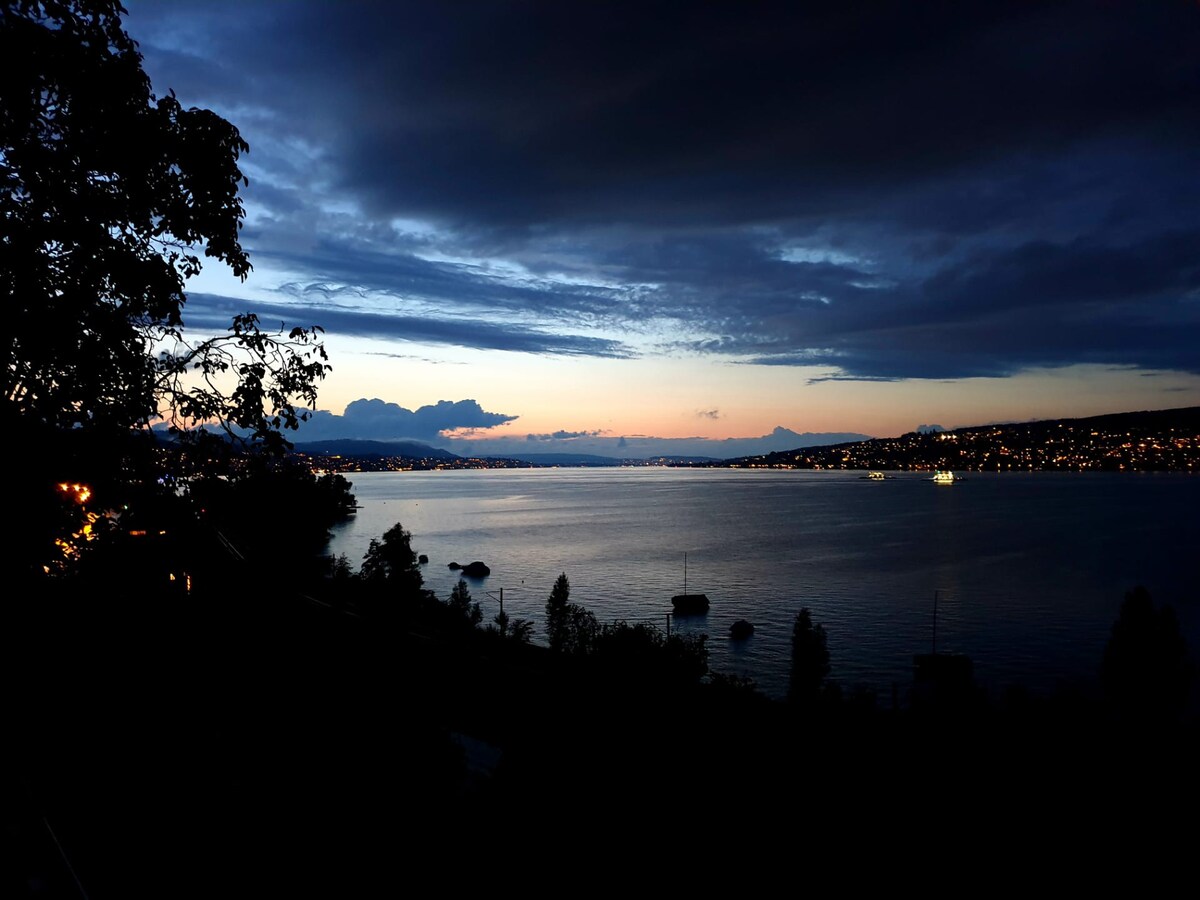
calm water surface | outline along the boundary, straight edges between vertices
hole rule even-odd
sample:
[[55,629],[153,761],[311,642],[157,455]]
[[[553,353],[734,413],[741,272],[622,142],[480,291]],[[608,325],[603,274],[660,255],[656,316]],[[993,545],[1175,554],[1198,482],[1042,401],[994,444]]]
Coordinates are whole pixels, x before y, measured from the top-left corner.
[[[413,549],[430,557],[423,569],[426,586],[446,598],[459,578],[447,563],[486,562],[492,574],[467,582],[489,621],[499,609],[531,621],[541,642],[545,601],[559,573],[568,574],[573,598],[603,620],[647,621],[676,631],[708,633],[711,668],[752,678],[765,693],[782,698],[786,690],[792,621],[803,606],[827,632],[834,678],[847,688],[863,685],[887,697],[911,683],[912,656],[934,648],[973,656],[977,680],[994,691],[1018,682],[1041,692],[1064,686],[1092,687],[1104,645],[1125,592],[1139,583],[1176,609],[1194,654],[1200,649],[1200,478],[1174,475],[1096,474],[971,474],[955,485],[936,485],[916,473],[899,473],[885,482],[867,482],[858,473],[652,468],[484,470],[349,474],[361,510],[336,531],[329,549],[358,565],[370,542],[398,521],[413,534]],[[703,617],[671,619],[671,596],[684,590],[686,554],[686,590],[707,593],[712,609]],[[728,640],[729,625],[741,617],[755,624],[755,633],[742,643]]]

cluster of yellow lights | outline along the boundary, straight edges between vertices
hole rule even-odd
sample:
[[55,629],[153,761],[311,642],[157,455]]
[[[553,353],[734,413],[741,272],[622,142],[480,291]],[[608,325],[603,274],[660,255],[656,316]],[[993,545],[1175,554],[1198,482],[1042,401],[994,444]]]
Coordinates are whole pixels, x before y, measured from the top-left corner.
[[[68,562],[78,559],[81,553],[79,542],[91,541],[97,537],[94,530],[95,523],[103,516],[99,513],[83,510],[84,519],[83,524],[79,531],[71,533],[70,537],[56,539],[54,543],[61,554],[61,559],[53,568],[61,568]],[[83,484],[63,482],[58,484],[58,489],[81,507],[92,497],[91,488]],[[180,576],[187,591],[191,591],[191,576],[185,573]],[[144,529],[133,529],[129,533],[134,536],[145,536],[149,533]],[[158,529],[157,534],[161,537],[167,533],[165,529]],[[177,576],[172,572],[168,578],[173,582],[177,580]],[[43,567],[48,574],[52,571],[52,567],[48,565]]]
[[[75,560],[80,556],[79,542],[93,540],[96,536],[94,532],[94,524],[100,518],[99,514],[85,510],[83,524],[80,530],[71,533],[68,538],[59,538],[55,540],[55,545],[61,554],[63,562]],[[81,507],[93,496],[90,487],[76,483],[59,483],[58,489]],[[46,571],[50,572],[50,566],[45,566]]]
[[61,492],[71,495],[73,500],[81,505],[87,502],[91,498],[91,488],[85,485],[68,483],[60,483],[58,486]]

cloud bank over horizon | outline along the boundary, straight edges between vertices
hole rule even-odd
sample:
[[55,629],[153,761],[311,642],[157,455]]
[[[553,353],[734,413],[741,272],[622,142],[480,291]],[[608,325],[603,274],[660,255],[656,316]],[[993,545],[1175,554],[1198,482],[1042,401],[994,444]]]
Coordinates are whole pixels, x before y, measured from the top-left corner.
[[478,402],[472,399],[456,401],[445,400],[413,410],[376,398],[363,398],[349,403],[340,415],[324,410],[315,410],[308,421],[302,424],[294,439],[299,441],[354,439],[385,441],[414,441],[431,444],[446,440],[448,433],[484,430],[516,420],[518,416],[484,411]]
[[341,415],[318,409],[291,438],[296,445],[327,440],[413,441],[448,450],[460,456],[493,456],[517,458],[530,454],[573,453],[636,459],[664,456],[704,456],[723,459],[826,444],[866,439],[870,436],[850,433],[825,434],[799,433],[778,425],[770,434],[755,437],[714,439],[700,437],[667,438],[644,435],[610,435],[603,430],[577,431],[562,430],[539,434],[488,436],[489,430],[517,420],[519,416],[485,411],[476,400],[444,400],[412,410],[384,400],[363,398],[349,403]]

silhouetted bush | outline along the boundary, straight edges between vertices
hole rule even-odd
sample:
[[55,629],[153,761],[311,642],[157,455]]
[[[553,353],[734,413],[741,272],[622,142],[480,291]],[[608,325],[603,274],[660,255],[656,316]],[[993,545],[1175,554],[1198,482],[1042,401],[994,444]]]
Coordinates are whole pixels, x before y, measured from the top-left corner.
[[626,680],[681,686],[698,684],[708,672],[707,634],[668,635],[656,626],[646,623],[631,624],[621,619],[601,627],[592,644],[591,653],[620,678]]
[[1139,586],[1126,594],[1105,650],[1101,666],[1101,681],[1106,701],[1120,719],[1138,724],[1167,723],[1178,720],[1187,703],[1193,678],[1193,667],[1174,610],[1170,605],[1156,607],[1146,588]]
[[451,621],[456,623],[464,628],[472,629],[479,625],[483,616],[480,605],[473,601],[466,581],[461,577],[452,591],[447,603]]
[[800,610],[794,621],[792,637],[792,654],[788,698],[791,702],[801,704],[813,704],[819,698],[824,680],[830,671],[830,658],[827,646],[827,637],[823,626],[813,624],[810,611],[805,607]]
[[378,539],[371,539],[360,570],[360,577],[369,584],[386,584],[403,597],[417,593],[423,586],[423,578],[416,555],[411,546],[412,534],[397,522]]

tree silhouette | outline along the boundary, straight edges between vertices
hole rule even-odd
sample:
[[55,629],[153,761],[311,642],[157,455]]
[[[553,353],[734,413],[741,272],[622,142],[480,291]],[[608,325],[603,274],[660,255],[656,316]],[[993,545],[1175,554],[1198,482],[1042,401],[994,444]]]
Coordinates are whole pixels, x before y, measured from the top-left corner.
[[534,629],[534,625],[532,621],[522,618],[511,619],[507,624],[507,637],[511,640],[515,641],[519,643],[527,644],[531,642]]
[[[122,427],[147,424],[161,412],[202,420],[216,419],[260,435],[297,424],[327,368],[315,329],[294,329],[275,338],[261,331],[253,314],[236,315],[226,336],[188,343],[183,334],[184,285],[202,269],[200,254],[224,263],[243,280],[252,268],[238,238],[244,214],[239,188],[247,182],[237,162],[249,148],[235,127],[209,110],[185,108],[173,94],[155,98],[135,43],[121,28],[122,5],[108,0],[49,3],[26,0],[0,9],[0,56],[6,60],[6,76],[0,83],[0,157],[3,161],[0,203],[6,238],[0,245],[0,283],[8,313],[2,370],[6,403],[21,415],[65,427],[106,422]],[[230,373],[237,377],[227,394],[214,383]],[[186,384],[188,373],[201,374],[202,379]]]
[[416,555],[411,546],[412,534],[397,522],[383,534],[381,539],[371,539],[360,570],[360,577],[370,585],[386,585],[402,597],[414,597],[419,595],[423,588],[423,580]]
[[1173,608],[1169,604],[1157,608],[1145,587],[1138,586],[1126,594],[1105,649],[1101,666],[1101,682],[1106,699],[1121,718],[1138,724],[1167,723],[1176,720],[1186,707],[1193,674],[1186,644]]
[[340,585],[347,585],[354,576],[353,567],[349,558],[344,552],[334,556],[324,557],[327,577],[334,583]]
[[570,583],[564,571],[556,580],[545,606],[547,639],[550,649],[568,654],[583,655],[591,650],[601,632],[600,623],[592,613],[580,604],[570,602]]
[[522,618],[511,618],[505,611],[500,610],[485,630],[490,633],[498,634],[502,638],[523,644],[530,643],[534,629],[532,621]]
[[788,698],[792,703],[811,704],[819,697],[824,680],[830,671],[830,658],[827,646],[827,637],[823,626],[813,624],[810,611],[806,606],[800,610],[795,619],[792,636],[792,655]]
[[564,571],[556,580],[545,606],[547,639],[551,650],[563,650],[568,637],[567,630],[569,624],[570,588],[569,581]]
[[482,621],[483,614],[480,605],[472,599],[469,588],[464,578],[460,578],[454,587],[449,598],[448,605],[453,620],[467,627],[474,628]]
[[568,603],[564,615],[559,649],[563,652],[574,655],[585,655],[593,649],[601,632],[601,625],[592,612],[580,604]]
[[[173,94],[155,97],[135,43],[122,28],[123,7],[114,0],[15,0],[0,7],[0,54],[6,73],[0,85],[0,287],[7,317],[0,343],[0,422],[7,440],[20,442],[26,458],[45,463],[42,473],[32,470],[24,496],[13,498],[23,507],[47,503],[47,484],[73,476],[62,470],[82,467],[98,446],[115,446],[133,431],[164,420],[180,431],[198,423],[216,424],[240,440],[283,448],[283,430],[295,428],[316,404],[316,386],[329,370],[318,327],[264,331],[253,312],[236,315],[224,335],[192,335],[184,333],[185,284],[201,271],[203,257],[220,262],[243,280],[252,268],[239,239],[244,211],[239,191],[247,182],[238,160],[249,149],[236,127],[207,109],[186,108]],[[77,458],[66,458],[59,445],[66,431],[91,433],[93,444]],[[17,553],[36,558],[45,535],[31,529]]]

